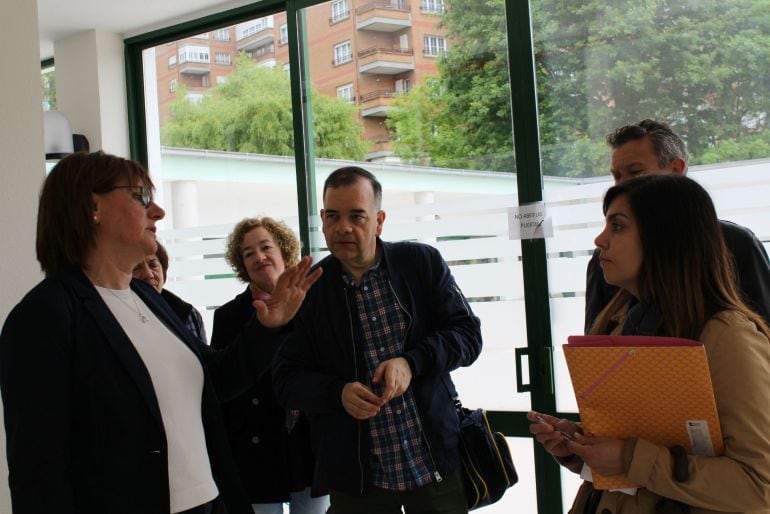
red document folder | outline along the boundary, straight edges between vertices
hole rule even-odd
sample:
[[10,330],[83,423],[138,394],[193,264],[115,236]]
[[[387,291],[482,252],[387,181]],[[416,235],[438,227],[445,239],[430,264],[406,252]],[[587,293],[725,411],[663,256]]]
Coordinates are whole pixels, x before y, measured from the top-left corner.
[[[705,350],[700,342],[685,339],[642,336],[571,336],[563,348],[577,402],[584,431],[601,437],[624,438],[639,437],[667,447],[681,445],[691,454],[718,455],[723,454],[724,447]],[[593,472],[594,486],[598,489],[613,489],[637,486],[621,476],[606,477]]]

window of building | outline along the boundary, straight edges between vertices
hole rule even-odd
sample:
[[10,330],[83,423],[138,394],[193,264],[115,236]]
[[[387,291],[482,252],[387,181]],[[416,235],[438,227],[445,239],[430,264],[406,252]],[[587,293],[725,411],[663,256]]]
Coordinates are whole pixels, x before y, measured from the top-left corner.
[[440,36],[424,35],[424,47],[423,54],[426,56],[431,56],[433,57],[438,56],[446,52],[446,38]]
[[173,93],[176,92],[178,84],[178,83],[177,79],[172,79],[169,83],[169,92]]
[[232,63],[231,58],[231,54],[227,52],[221,52],[217,51],[215,54],[215,63],[221,65],[231,65]]
[[344,100],[350,103],[354,102],[353,88],[353,84],[351,83],[336,88],[337,98]]
[[429,13],[440,14],[444,12],[444,4],[443,0],[422,0],[420,6],[422,13]]
[[209,34],[207,33],[204,33],[200,34],[193,36],[193,38],[198,39],[204,39],[208,40],[209,38]]
[[185,99],[186,97],[187,101],[193,104],[198,104],[202,102],[204,98],[204,94],[200,93],[187,93]]
[[339,65],[348,62],[352,60],[352,48],[350,40],[345,42],[341,43],[334,46],[334,64]]
[[220,28],[222,29],[217,29],[214,33],[214,39],[220,41],[230,41],[230,32],[229,28]]
[[350,17],[350,12],[348,4],[348,0],[333,0],[331,4],[332,15],[330,21],[333,23],[346,19]]
[[215,78],[216,84],[222,84],[226,82],[228,77],[224,75],[217,75]]
[[409,92],[411,88],[410,79],[399,79],[394,82],[394,87],[396,94],[400,94]]
[[274,28],[274,18],[272,15],[261,18],[240,24],[236,26],[237,39],[241,40],[269,28]]
[[280,26],[279,31],[280,32],[279,39],[279,44],[283,45],[284,44],[288,43],[288,25],[284,24]]
[[190,62],[201,63],[210,63],[209,47],[193,46],[186,46],[179,49],[179,62],[182,63]]
[[174,68],[177,64],[177,56],[175,55],[171,55],[173,56],[169,56],[168,61],[168,68],[170,69]]

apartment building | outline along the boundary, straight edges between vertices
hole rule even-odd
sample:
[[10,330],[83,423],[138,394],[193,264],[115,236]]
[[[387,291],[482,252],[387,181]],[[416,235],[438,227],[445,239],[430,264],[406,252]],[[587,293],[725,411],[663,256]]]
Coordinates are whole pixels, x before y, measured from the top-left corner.
[[[310,82],[321,94],[341,98],[358,106],[357,115],[363,127],[364,138],[370,143],[367,161],[394,161],[390,137],[385,121],[395,96],[408,91],[426,77],[437,75],[436,59],[448,49],[445,32],[439,25],[444,9],[444,0],[334,0],[305,9],[302,13],[306,27]],[[200,101],[214,85],[225,80],[233,70],[238,53],[243,52],[260,65],[275,67],[279,66],[288,71],[289,53],[286,13],[272,15],[155,47],[158,84],[158,99],[162,124],[170,116],[168,106],[176,97],[178,85],[184,84],[189,101]]]

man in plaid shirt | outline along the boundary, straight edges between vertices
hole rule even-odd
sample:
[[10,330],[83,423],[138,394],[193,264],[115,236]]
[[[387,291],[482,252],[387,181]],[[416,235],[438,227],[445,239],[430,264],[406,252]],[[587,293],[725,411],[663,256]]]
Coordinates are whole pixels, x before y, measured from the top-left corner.
[[392,513],[409,512],[454,514],[468,512],[459,469],[458,420],[450,394],[455,390],[448,372],[474,362],[481,350],[480,326],[437,249],[418,243],[389,243],[379,240],[386,214],[381,209],[382,187],[371,173],[355,166],[333,171],[324,186],[323,230],[331,255],[319,263],[324,275],[310,291],[296,320],[294,330],[279,352],[274,370],[274,381],[278,398],[285,406],[309,412],[317,461],[314,488],[317,494],[330,490],[332,513]]

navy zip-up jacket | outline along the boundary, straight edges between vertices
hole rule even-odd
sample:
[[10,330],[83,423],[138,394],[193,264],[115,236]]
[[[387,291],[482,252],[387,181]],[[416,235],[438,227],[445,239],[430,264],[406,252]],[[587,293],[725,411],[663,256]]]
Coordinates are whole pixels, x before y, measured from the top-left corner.
[[[312,441],[316,457],[314,490],[333,490],[362,495],[370,482],[369,455],[370,444],[369,421],[357,421],[344,410],[341,399],[342,389],[348,383],[356,381],[367,383],[366,370],[361,344],[354,326],[354,298],[343,283],[341,263],[330,255],[318,264],[325,272],[310,290],[295,320],[294,330],[278,352],[273,368],[274,384],[278,400],[288,409],[298,409],[310,413]],[[474,315],[452,276],[446,263],[435,248],[420,243],[386,243],[378,239],[382,260],[390,278],[390,284],[408,322],[403,356],[409,363],[413,373],[411,384],[429,454],[431,471],[443,477],[459,468],[458,436],[459,430],[457,414],[448,389],[454,387],[449,376],[450,371],[473,363],[481,352],[482,344],[479,319]]]

